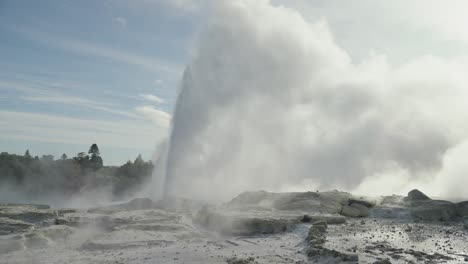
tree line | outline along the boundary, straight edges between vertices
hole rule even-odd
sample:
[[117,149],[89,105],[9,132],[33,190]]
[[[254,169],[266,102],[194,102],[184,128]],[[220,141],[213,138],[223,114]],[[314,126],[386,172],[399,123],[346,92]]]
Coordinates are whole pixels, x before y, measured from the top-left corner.
[[104,166],[102,158],[97,144],[92,144],[87,152],[80,152],[75,157],[69,158],[65,153],[58,159],[54,159],[54,156],[50,155],[37,156],[33,157],[28,149],[23,156],[4,152],[0,152],[0,185],[6,185],[18,188],[26,192],[31,196],[40,195],[45,192],[51,192],[71,196],[86,190],[91,190],[103,188],[111,190],[114,196],[118,197],[126,195],[130,195],[137,190],[146,181],[150,178],[154,167],[151,161],[144,161],[140,154],[134,161],[130,161],[120,166]]

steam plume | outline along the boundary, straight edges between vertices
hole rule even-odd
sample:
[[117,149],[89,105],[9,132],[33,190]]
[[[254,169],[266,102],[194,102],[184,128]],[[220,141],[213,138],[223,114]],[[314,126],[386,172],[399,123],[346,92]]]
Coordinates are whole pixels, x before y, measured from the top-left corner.
[[[443,166],[445,153],[462,139],[466,133],[466,125],[457,126],[467,117],[454,109],[463,103],[455,98],[464,93],[461,87],[467,82],[463,74],[465,64],[449,63],[430,56],[416,59],[408,64],[392,69],[384,55],[375,55],[360,63],[352,62],[346,52],[336,44],[325,21],[308,22],[295,10],[270,4],[267,0],[250,1],[223,1],[214,8],[215,16],[201,37],[195,56],[185,72],[175,112],[167,159],[166,194],[206,199],[228,198],[242,191],[256,189],[283,190],[287,187],[304,189],[321,188],[360,189],[365,191],[379,187],[387,192],[395,191],[378,185],[374,180],[382,177],[391,182],[393,178],[403,182],[424,180],[436,176]],[[400,182],[392,185],[400,191],[408,186]]]

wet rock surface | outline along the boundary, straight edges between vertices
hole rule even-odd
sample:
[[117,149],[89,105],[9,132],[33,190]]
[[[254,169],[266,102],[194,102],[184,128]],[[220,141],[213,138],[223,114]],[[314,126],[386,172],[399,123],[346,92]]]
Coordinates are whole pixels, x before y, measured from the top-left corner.
[[21,233],[26,232],[34,226],[33,224],[28,223],[18,220],[11,219],[9,218],[3,217],[1,218],[0,219],[0,235],[4,235],[16,233]]
[[[461,217],[459,204],[428,199],[419,193],[406,197],[390,196],[372,200],[337,191],[326,192],[286,193],[252,192],[241,194],[225,205],[214,206],[184,199],[176,199],[155,202],[147,198],[86,210],[60,209],[23,205],[5,205],[0,207],[0,263],[231,263],[235,264],[266,263],[464,263],[468,256],[468,220]],[[426,208],[436,208],[438,216],[445,214],[444,219],[437,217]],[[349,209],[354,210],[352,214],[342,213]]]

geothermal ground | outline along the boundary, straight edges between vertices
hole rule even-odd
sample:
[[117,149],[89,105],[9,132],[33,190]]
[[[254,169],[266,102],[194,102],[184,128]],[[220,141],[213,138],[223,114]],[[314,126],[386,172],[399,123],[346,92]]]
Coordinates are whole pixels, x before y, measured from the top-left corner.
[[183,199],[174,199],[156,202],[146,199],[136,199],[129,202],[108,206],[83,210],[69,209],[51,209],[44,205],[23,205],[5,204],[0,206],[0,263],[228,263],[233,264],[268,263],[468,263],[468,202],[454,203],[431,199],[415,189],[405,197],[393,196],[373,198],[361,197],[338,191],[294,193],[248,192],[241,194],[228,203],[221,205],[210,205]]

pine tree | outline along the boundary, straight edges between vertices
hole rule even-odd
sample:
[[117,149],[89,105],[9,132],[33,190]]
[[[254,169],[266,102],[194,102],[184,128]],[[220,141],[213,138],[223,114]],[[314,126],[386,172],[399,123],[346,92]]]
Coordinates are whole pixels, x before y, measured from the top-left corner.
[[100,155],[99,149],[96,143],[92,144],[88,152],[90,155],[91,153],[90,163],[91,161],[91,167],[95,170],[97,170],[103,167],[103,161]]
[[140,153],[135,160],[134,163],[137,164],[143,164],[144,163],[144,159],[143,161],[142,157]]
[[95,156],[99,156],[100,152],[99,154],[99,149],[96,143],[94,143],[94,145],[93,143],[89,149],[88,153],[91,154],[91,157]]

